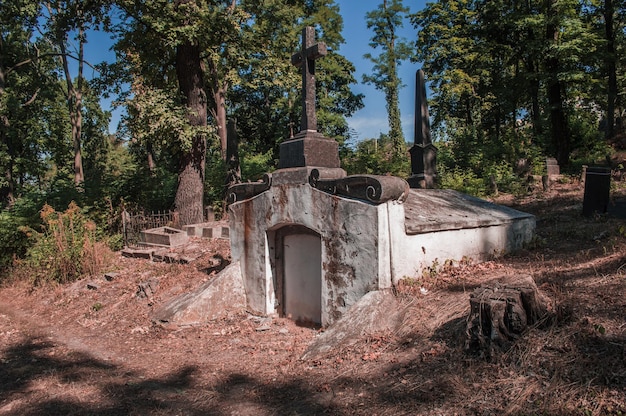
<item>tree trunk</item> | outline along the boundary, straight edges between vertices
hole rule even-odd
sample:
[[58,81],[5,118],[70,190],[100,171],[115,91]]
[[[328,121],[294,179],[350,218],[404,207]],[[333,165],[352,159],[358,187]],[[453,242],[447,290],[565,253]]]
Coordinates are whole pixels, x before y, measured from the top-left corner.
[[[392,141],[393,151],[393,160],[396,161],[406,156],[406,148],[404,136],[402,129],[401,115],[399,105],[399,97],[398,93],[400,86],[400,80],[397,74],[397,64],[396,62],[397,56],[395,48],[396,42],[395,26],[390,17],[387,17],[387,24],[390,36],[389,42],[388,59],[387,63],[389,72],[388,74],[389,82],[386,91],[386,96],[388,116],[390,129],[390,137]],[[383,4],[383,9],[387,11],[387,1],[385,0]]]
[[148,168],[151,175],[154,175],[156,172],[156,164],[154,156],[154,151],[153,149],[152,140],[148,140],[146,146],[147,158]]
[[82,162],[81,140],[82,130],[82,100],[84,53],[84,38],[83,34],[84,30],[80,26],[78,35],[79,43],[78,70],[77,85],[75,86],[69,69],[68,58],[65,42],[65,33],[57,34],[57,39],[61,53],[61,59],[67,86],[67,100],[71,126],[71,132],[74,155],[74,182],[77,187],[83,184],[84,180],[84,174]]
[[[0,142],[5,144],[7,151],[7,162],[4,168],[5,172],[4,172],[6,184],[4,187],[0,188],[0,202],[7,202],[10,207],[14,202],[14,189],[13,166],[13,162],[14,158],[13,153],[13,147],[8,134],[9,124],[9,118],[5,115],[0,115]],[[4,65],[2,65],[2,57],[0,57],[0,98],[1,100],[5,92],[6,72]]]
[[[549,56],[546,61],[546,71],[548,76],[547,85],[547,95],[550,112],[550,122],[552,143],[557,161],[562,168],[569,164],[569,158],[571,150],[571,142],[569,128],[564,105],[564,88],[561,81],[557,78],[560,68],[560,63],[558,58],[554,56]],[[546,29],[546,39],[548,43],[558,43],[559,31],[558,25],[553,21],[557,19],[556,0],[547,0],[547,13],[548,23]]]
[[15,183],[13,170],[14,164],[14,160],[13,147],[10,139],[6,133],[5,127],[8,127],[8,120],[4,115],[0,121],[3,124],[0,127],[0,137],[7,147],[7,160],[5,168],[5,177],[6,185],[0,189],[0,202],[6,202],[9,207],[13,206],[15,201]]
[[[175,198],[176,208],[180,214],[181,225],[203,222],[203,205],[206,152],[206,137],[204,133],[198,133],[193,138],[190,150],[181,155],[177,192]],[[180,91],[185,99],[188,112],[188,119],[191,126],[202,127],[207,125],[207,104],[199,45],[188,42],[177,47],[176,54],[176,70]]]
[[242,182],[238,149],[239,145],[236,122],[235,120],[229,120],[227,128],[227,134],[226,165],[227,169],[226,188]]
[[471,310],[467,322],[467,336],[466,349],[471,352],[476,352],[488,358],[492,358],[499,349],[506,350],[531,326],[550,321],[554,311],[554,306],[549,298],[540,292],[531,276],[519,276],[517,277],[507,277],[500,282],[478,288],[471,294],[470,301]]
[[220,87],[216,87],[214,91],[214,98],[215,104],[214,115],[216,122],[217,133],[220,141],[221,158],[225,161],[227,160],[228,137],[226,107],[225,100],[226,88]]
[[540,137],[543,131],[543,124],[541,116],[540,104],[539,103],[540,83],[538,73],[539,72],[537,63],[530,58],[525,61],[525,66],[530,79],[529,84],[529,91],[532,103],[531,108],[531,115],[534,137]]
[[607,105],[605,139],[610,140],[615,134],[615,107],[618,94],[616,67],[615,35],[613,26],[614,10],[613,0],[604,0],[604,18],[605,24],[606,54],[605,62],[608,79],[607,92]]

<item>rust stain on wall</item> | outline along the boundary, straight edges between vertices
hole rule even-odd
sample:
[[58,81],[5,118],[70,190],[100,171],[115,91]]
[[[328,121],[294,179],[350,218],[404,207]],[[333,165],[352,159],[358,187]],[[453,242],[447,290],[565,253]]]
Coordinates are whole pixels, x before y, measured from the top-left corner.
[[339,288],[346,287],[356,279],[354,266],[349,265],[345,262],[343,250],[345,238],[345,235],[334,232],[323,238],[326,250],[326,257],[327,261],[323,264],[324,273],[328,284],[329,283],[335,287]]

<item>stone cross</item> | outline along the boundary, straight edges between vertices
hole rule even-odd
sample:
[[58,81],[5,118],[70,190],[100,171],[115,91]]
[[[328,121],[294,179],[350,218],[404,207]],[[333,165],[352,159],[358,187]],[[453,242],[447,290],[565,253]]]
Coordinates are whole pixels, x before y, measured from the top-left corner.
[[411,159],[411,171],[412,175],[407,180],[412,188],[434,188],[436,184],[436,157],[437,149],[432,143],[430,131],[430,125],[425,83],[423,70],[419,69],[416,74],[416,98],[414,126],[415,130],[414,135],[414,146],[410,149]]
[[324,42],[315,43],[315,28],[308,26],[302,30],[302,50],[292,56],[292,64],[301,69],[302,75],[302,86],[303,90],[302,97],[302,109],[301,132],[305,132],[309,131],[313,132],[317,132],[317,121],[315,109],[316,98],[315,85],[315,60],[327,54],[327,48]]
[[[341,169],[338,150],[338,144],[335,140],[325,137],[317,131],[315,79],[315,60],[327,54],[327,48],[323,42],[315,43],[315,31],[313,27],[305,27],[302,31],[302,50],[292,56],[292,63],[301,69],[302,77],[302,115],[300,132],[280,144],[278,170],[272,177],[272,183],[309,183],[311,168],[324,169],[325,175],[329,172],[328,167],[335,175],[345,176],[345,171]],[[280,171],[289,168],[304,168],[290,171]]]

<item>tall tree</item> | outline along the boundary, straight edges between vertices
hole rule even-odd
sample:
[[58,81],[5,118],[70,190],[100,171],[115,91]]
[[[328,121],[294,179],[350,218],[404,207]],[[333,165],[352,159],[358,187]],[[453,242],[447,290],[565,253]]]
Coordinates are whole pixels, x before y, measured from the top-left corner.
[[624,64],[620,60],[624,58],[623,50],[624,46],[624,31],[626,23],[626,6],[623,2],[615,0],[590,0],[590,5],[584,9],[599,38],[603,39],[604,45],[598,49],[598,78],[596,84],[596,94],[604,94],[606,98],[602,104],[605,122],[604,135],[606,140],[610,140],[620,133],[618,124],[620,109],[624,104],[620,93],[621,83],[618,69]]
[[402,131],[401,116],[399,106],[399,91],[401,84],[397,68],[402,61],[409,59],[412,55],[412,49],[406,41],[398,37],[397,30],[403,26],[403,20],[408,13],[409,9],[403,5],[401,0],[384,0],[377,9],[366,14],[367,24],[368,29],[372,29],[374,33],[369,44],[373,49],[382,48],[380,54],[376,57],[369,53],[364,56],[374,63],[372,74],[363,76],[363,81],[374,86],[384,92],[385,96],[390,130],[389,135],[393,143],[394,155],[399,158],[403,155],[406,149],[404,136]]
[[45,156],[55,155],[55,144],[64,139],[55,134],[63,129],[63,120],[57,117],[64,112],[58,108],[57,67],[52,57],[54,51],[50,50],[48,43],[35,38],[40,9],[40,2],[28,0],[18,1],[0,3],[0,164],[3,174],[0,178],[0,203],[12,204],[23,184],[35,184],[39,182],[45,170]]
[[[442,128],[459,150],[457,154],[469,156],[462,161],[464,166],[480,167],[488,160],[509,156],[506,161],[510,163],[517,157],[524,156],[524,149],[530,153],[536,153],[532,146],[542,145],[539,150],[556,156],[562,166],[566,166],[575,141],[581,142],[580,131],[573,137],[570,122],[580,123],[581,116],[590,113],[582,108],[590,108],[590,80],[596,67],[594,50],[599,44],[582,18],[582,5],[578,0],[527,2],[517,2],[510,0],[443,0],[436,3],[429,3],[425,9],[413,15],[412,22],[419,31],[418,47],[418,60],[422,60],[432,83],[434,94],[433,100],[435,128]],[[519,129],[518,120],[527,120],[533,127],[534,137],[529,137],[528,130]]]
[[[15,196],[15,182],[16,144],[11,131],[12,115],[15,109],[20,107],[19,90],[13,88],[13,78],[19,84],[17,79],[19,75],[18,71],[23,71],[24,67],[31,64],[33,59],[33,49],[30,40],[33,34],[32,30],[35,25],[38,12],[36,2],[19,2],[7,3],[3,2],[0,6],[0,155],[0,164],[3,169],[3,177],[0,181],[0,201],[13,204]],[[30,91],[34,94],[35,90]]]
[[[46,33],[46,37],[57,51],[57,55],[61,65],[65,79],[66,86],[64,90],[69,112],[73,153],[74,184],[78,187],[84,183],[84,173],[82,159],[82,149],[83,97],[85,86],[84,68],[86,63],[85,56],[85,45],[87,41],[87,31],[90,29],[94,30],[105,17],[104,3],[97,0],[88,2],[77,0],[50,0],[45,2],[45,7],[48,13],[44,13]],[[70,61],[74,61],[76,65],[77,76],[73,76],[70,66]],[[74,44],[75,48],[70,47]]]
[[608,79],[607,88],[607,110],[605,138],[610,139],[614,136],[615,128],[615,110],[618,93],[617,78],[617,72],[616,39],[614,19],[615,15],[615,9],[614,0],[604,0],[603,12],[605,24],[606,55],[605,64]]
[[475,161],[469,151],[478,149],[484,132],[480,127],[480,97],[478,93],[481,83],[480,75],[485,73],[475,71],[477,61],[481,58],[478,48],[476,31],[478,18],[474,0],[442,0],[435,3],[430,3],[422,10],[417,12],[411,16],[411,22],[418,31],[415,60],[422,63],[424,72],[428,77],[432,94],[429,100],[430,114],[432,118],[432,132],[435,138],[447,141],[455,148],[460,150],[455,153],[457,165],[470,166]]
[[[176,73],[179,87],[187,112],[188,121],[191,126],[203,128],[207,126],[207,100],[201,54],[202,48],[195,35],[190,37],[184,37],[176,46]],[[189,148],[181,156],[177,190],[175,200],[183,224],[197,223],[203,220],[203,209],[204,179],[207,141],[206,134],[199,132],[193,135]],[[182,28],[194,25],[194,19],[201,11],[198,3],[192,0],[178,0],[175,5],[175,11],[180,14]]]
[[[155,0],[149,1],[121,0],[119,4],[128,16],[117,48],[123,54],[122,58],[132,66],[135,80],[132,86],[137,93],[129,104],[135,107],[129,114],[143,117],[144,137],[151,137],[153,146],[160,144],[155,138],[161,135],[161,144],[170,148],[179,162],[177,190],[174,203],[184,224],[202,221],[207,139],[212,130],[208,127],[209,101],[214,103],[213,114],[226,132],[222,97],[229,81],[227,70],[229,65],[221,66],[228,59],[222,47],[233,39],[221,37],[236,31],[245,15],[236,8],[233,1],[178,0],[173,2]],[[168,126],[169,136],[163,136],[156,126]],[[182,124],[178,108],[184,110],[186,122]],[[173,112],[165,110],[168,103]],[[210,89],[206,80],[210,79]],[[160,96],[164,100],[154,100]]]

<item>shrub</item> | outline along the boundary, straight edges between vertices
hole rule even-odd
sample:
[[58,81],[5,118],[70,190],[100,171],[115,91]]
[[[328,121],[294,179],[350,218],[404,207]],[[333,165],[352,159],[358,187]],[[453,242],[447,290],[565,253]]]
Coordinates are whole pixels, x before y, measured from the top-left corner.
[[6,277],[7,272],[15,261],[23,257],[33,242],[31,228],[36,227],[40,222],[38,212],[40,205],[41,207],[40,195],[36,193],[31,193],[23,197],[17,198],[13,205],[0,210],[0,279]]
[[96,227],[95,223],[87,219],[76,204],[73,201],[65,212],[58,212],[46,204],[41,211],[41,218],[45,227],[42,233],[34,232],[35,242],[32,247],[28,250],[24,264],[29,270],[33,285],[47,282],[65,283],[75,280],[85,274],[95,274],[102,268],[104,245],[96,242]]
[[487,194],[487,190],[485,185],[485,181],[470,170],[464,170],[459,168],[455,168],[451,170],[445,169],[441,169],[439,173],[439,187],[443,189],[452,189],[475,196],[483,196]]

